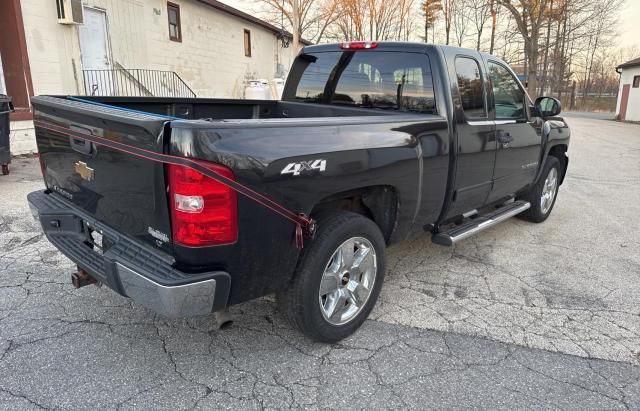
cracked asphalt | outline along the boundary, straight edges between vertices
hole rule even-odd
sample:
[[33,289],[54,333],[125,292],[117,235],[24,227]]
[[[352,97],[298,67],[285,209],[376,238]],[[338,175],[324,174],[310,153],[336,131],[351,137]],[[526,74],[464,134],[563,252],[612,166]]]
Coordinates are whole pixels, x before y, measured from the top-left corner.
[[234,326],[218,331],[213,317],[174,321],[164,319],[104,288],[73,289],[68,278],[75,265],[61,255],[43,238],[26,205],[26,193],[42,187],[37,159],[14,159],[11,175],[0,177],[0,409],[235,409],[294,408],[325,409],[351,408],[544,409],[640,409],[640,138],[640,126],[603,120],[568,116],[573,131],[569,172],[552,215],[545,223],[536,225],[515,218],[449,249],[431,244],[429,237],[389,248],[389,270],[379,302],[369,319],[355,335],[335,345],[311,343],[289,327],[269,297],[232,307]]

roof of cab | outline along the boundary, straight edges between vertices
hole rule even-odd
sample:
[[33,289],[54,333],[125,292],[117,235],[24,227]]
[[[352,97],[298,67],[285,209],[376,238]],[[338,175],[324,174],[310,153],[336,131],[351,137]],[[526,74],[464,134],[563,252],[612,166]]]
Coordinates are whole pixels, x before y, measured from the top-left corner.
[[[436,48],[446,51],[454,50],[458,53],[479,53],[486,58],[496,59],[494,60],[502,61],[502,59],[496,56],[483,52],[479,52],[473,49],[457,47],[457,46],[428,43],[414,42],[404,42],[383,41],[379,42],[374,42],[378,44],[375,48],[365,49],[357,49],[357,51],[400,51],[423,52],[427,50],[427,49]],[[325,44],[322,44],[306,46],[301,50],[301,54],[308,53],[335,51],[346,51],[349,49],[344,49],[340,47],[340,43],[329,43]]]
[[[391,51],[423,51],[431,47],[440,47],[437,45],[428,43],[410,42],[398,42],[385,41],[381,42],[374,42],[378,44],[375,48],[368,49],[364,49],[364,51],[378,50]],[[304,53],[335,51],[340,51],[345,50],[340,47],[340,43],[330,43],[326,44],[322,44],[306,46],[302,49]]]

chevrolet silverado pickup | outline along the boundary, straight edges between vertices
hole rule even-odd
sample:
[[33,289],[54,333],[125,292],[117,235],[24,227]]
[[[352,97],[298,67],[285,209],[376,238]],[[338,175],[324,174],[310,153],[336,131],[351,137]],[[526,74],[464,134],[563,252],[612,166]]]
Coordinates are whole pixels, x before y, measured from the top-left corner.
[[428,232],[436,244],[448,246],[515,215],[533,222],[543,222],[551,213],[568,166],[569,127],[559,115],[560,103],[552,97],[541,97],[532,103],[514,72],[499,58],[472,50],[428,44],[383,42],[352,42],[304,47],[291,67],[281,101],[186,98],[37,96],[32,99],[39,157],[46,189],[29,194],[28,201],[48,240],[79,267],[71,277],[76,287],[98,282],[166,317],[181,317],[223,312],[228,306],[274,293],[283,312],[307,337],[332,343],[349,335],[363,323],[377,300],[385,275],[385,246]]

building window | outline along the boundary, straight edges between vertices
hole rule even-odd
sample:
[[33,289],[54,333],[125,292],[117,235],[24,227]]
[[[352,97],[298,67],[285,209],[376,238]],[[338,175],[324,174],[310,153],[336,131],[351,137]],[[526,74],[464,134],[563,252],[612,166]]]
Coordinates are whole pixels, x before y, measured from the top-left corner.
[[639,88],[640,86],[640,76],[634,76],[633,81],[633,88]]
[[171,41],[181,42],[181,32],[180,13],[180,9],[179,5],[169,2],[168,1],[167,6],[169,36]]
[[251,57],[251,34],[250,30],[246,29],[244,31],[244,52],[246,57]]

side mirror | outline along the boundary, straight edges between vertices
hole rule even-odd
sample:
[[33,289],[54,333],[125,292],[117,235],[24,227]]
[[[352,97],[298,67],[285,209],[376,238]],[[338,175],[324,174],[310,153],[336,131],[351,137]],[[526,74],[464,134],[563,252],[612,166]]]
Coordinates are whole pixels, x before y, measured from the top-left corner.
[[544,118],[557,116],[561,111],[561,103],[558,99],[551,97],[546,97],[538,97],[535,102],[535,106],[538,111],[539,115]]

